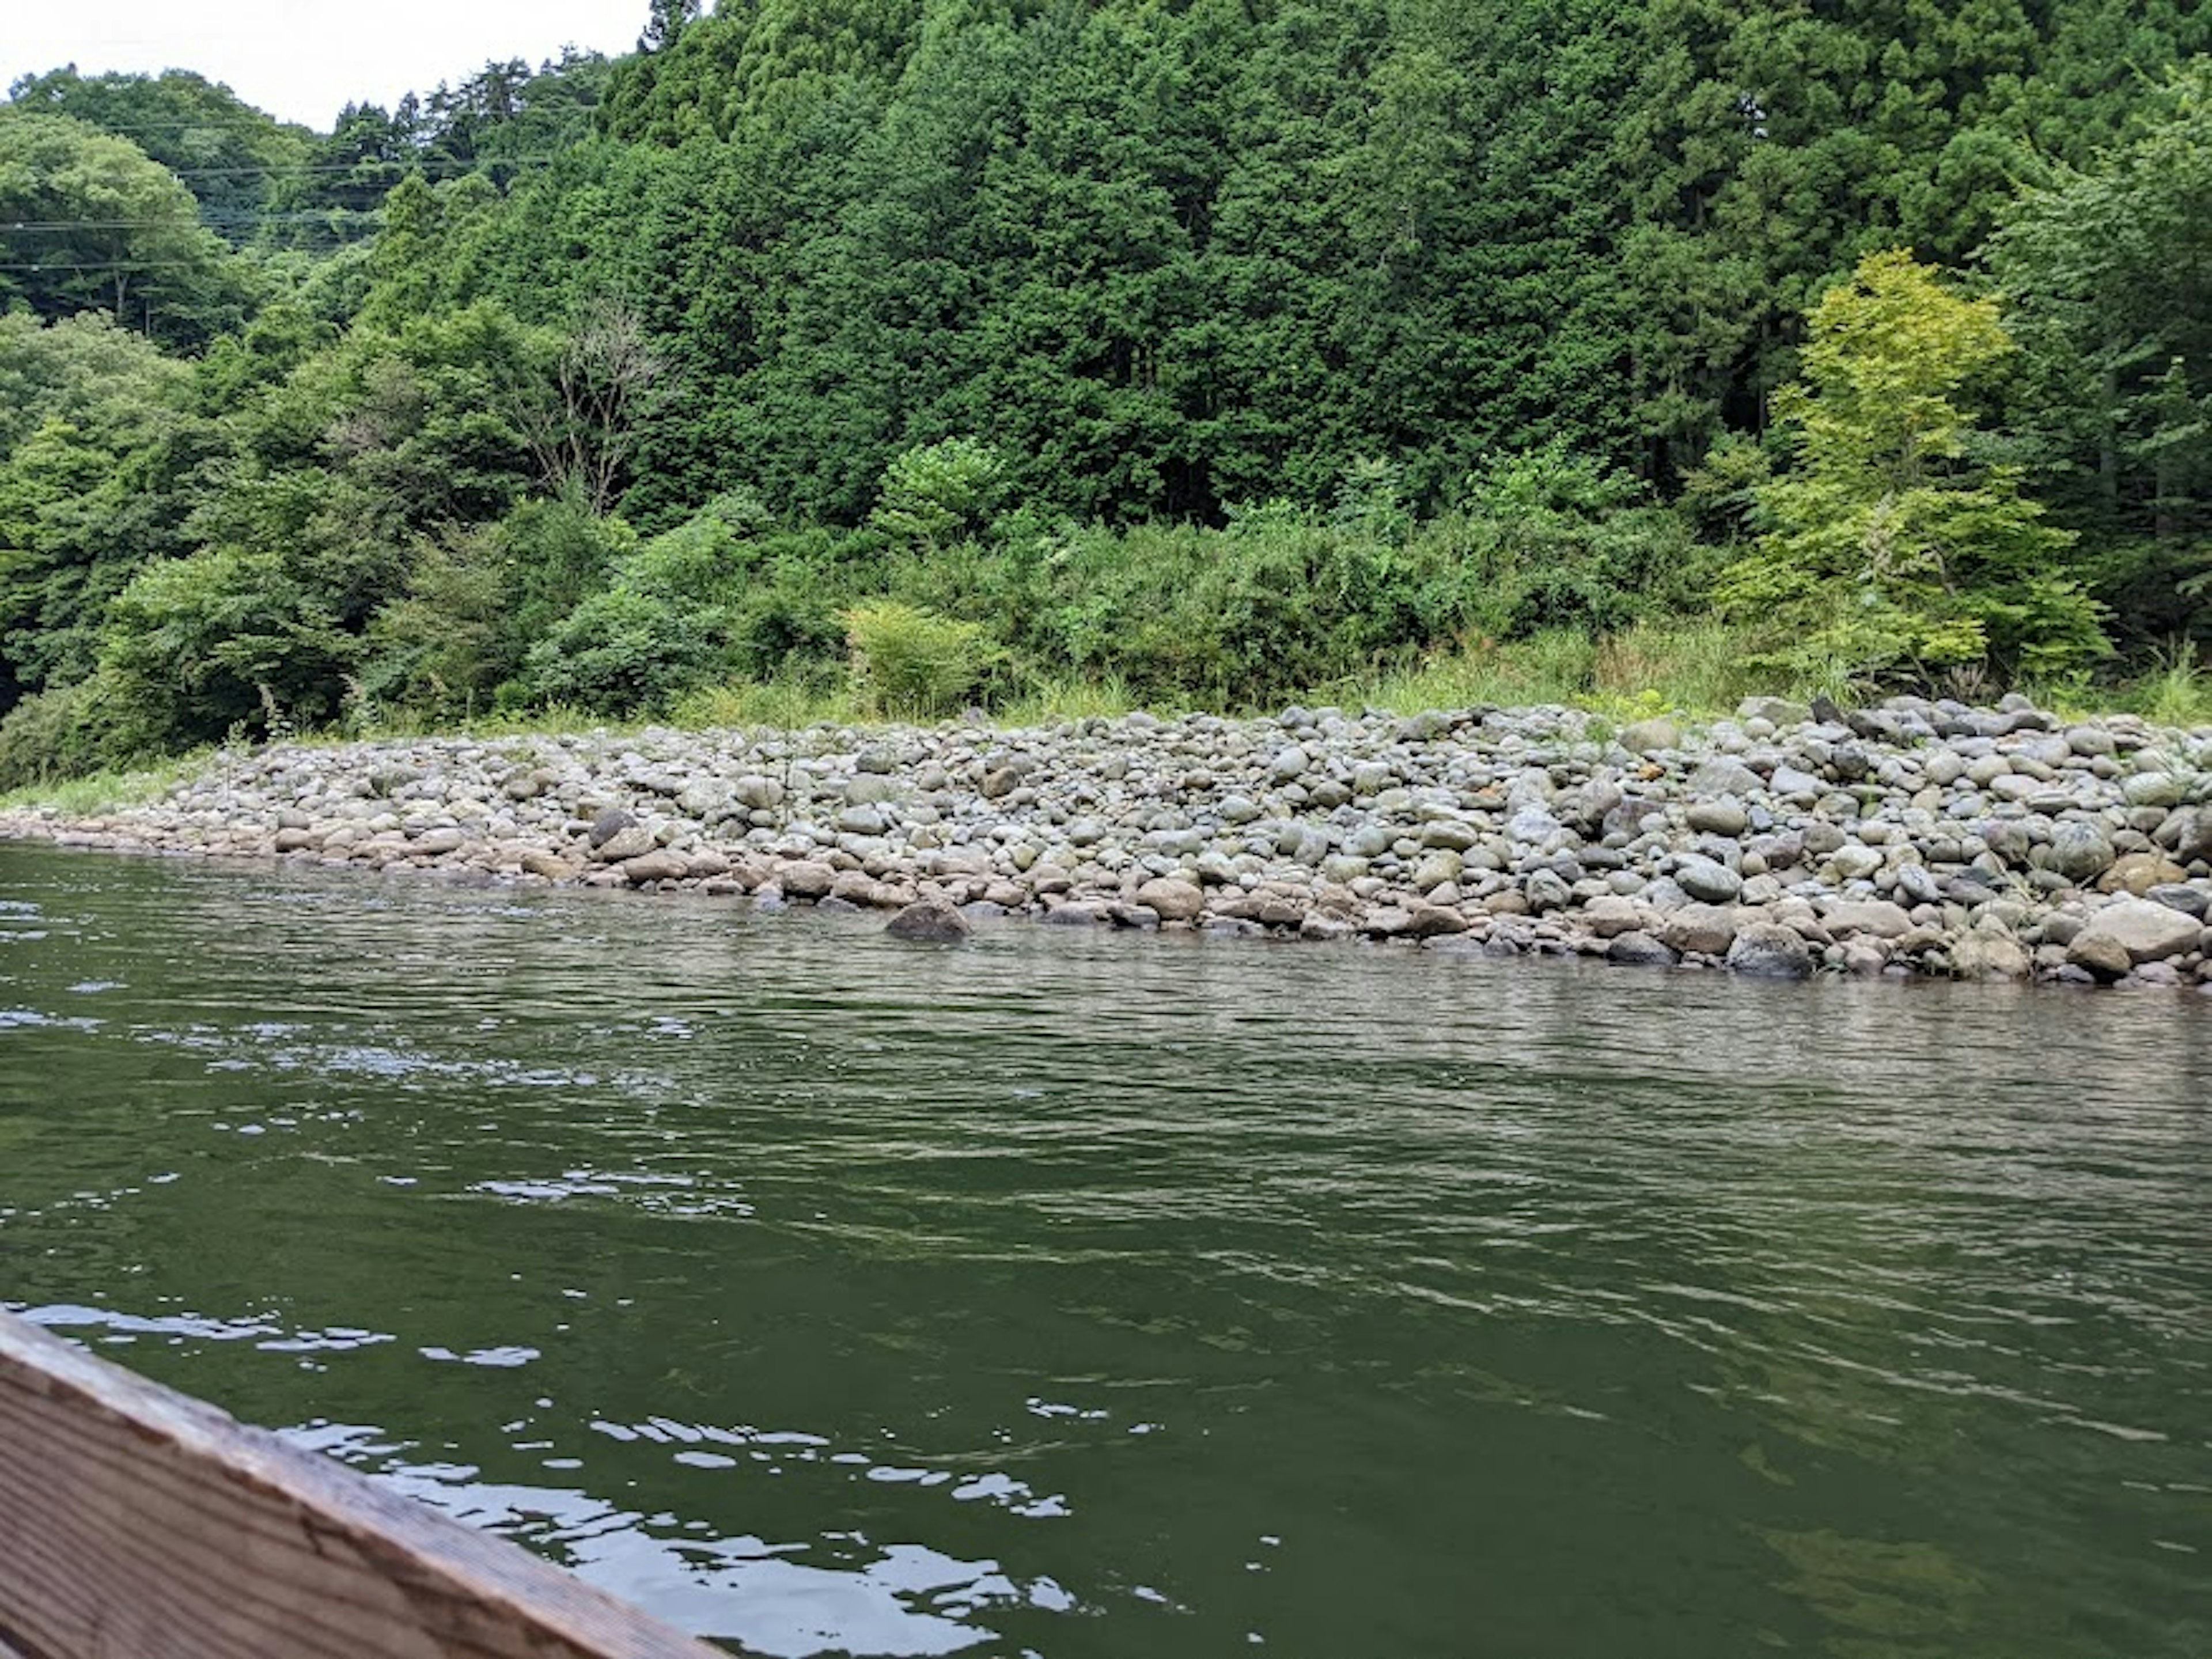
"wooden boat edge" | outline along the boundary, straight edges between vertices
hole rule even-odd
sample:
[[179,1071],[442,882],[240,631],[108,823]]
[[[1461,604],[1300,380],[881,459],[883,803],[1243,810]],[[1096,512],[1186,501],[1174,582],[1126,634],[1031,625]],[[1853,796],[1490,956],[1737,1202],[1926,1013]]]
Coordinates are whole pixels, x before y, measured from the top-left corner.
[[432,1659],[454,1655],[564,1659],[713,1659],[718,1652],[508,1541],[468,1527],[326,1458],[126,1370],[16,1316],[0,1310],[0,1659],[104,1659],[121,1653],[187,1659],[302,1659],[325,1653]]

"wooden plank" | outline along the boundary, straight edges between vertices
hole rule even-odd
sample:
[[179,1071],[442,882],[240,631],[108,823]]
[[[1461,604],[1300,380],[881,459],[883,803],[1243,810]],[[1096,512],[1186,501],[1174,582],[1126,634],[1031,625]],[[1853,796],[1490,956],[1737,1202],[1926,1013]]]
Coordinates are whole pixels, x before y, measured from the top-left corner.
[[15,1317],[0,1312],[0,1659],[720,1659],[716,1650],[680,1633],[503,1540],[463,1526],[335,1462],[131,1374]]

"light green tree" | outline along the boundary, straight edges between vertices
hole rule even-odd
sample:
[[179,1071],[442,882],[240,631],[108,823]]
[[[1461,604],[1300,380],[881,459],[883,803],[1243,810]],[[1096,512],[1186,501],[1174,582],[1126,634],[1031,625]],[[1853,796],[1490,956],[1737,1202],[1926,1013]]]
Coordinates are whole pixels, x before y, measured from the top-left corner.
[[25,112],[0,106],[0,302],[18,295],[36,314],[51,319],[94,307],[106,308],[119,325],[189,335],[207,319],[185,314],[221,309],[211,291],[222,286],[226,264],[224,246],[201,224],[198,201],[176,177],[135,145],[66,116]]
[[1724,574],[1720,597],[1727,608],[1773,630],[1773,657],[1798,673],[1860,683],[2055,676],[2080,670],[2106,650],[2098,608],[2065,570],[2072,535],[2045,522],[2040,507],[2022,496],[2018,470],[1983,461],[1973,417],[1961,399],[2015,350],[1994,299],[1960,295],[1903,251],[1871,254],[1812,308],[1801,379],[1777,395],[1776,415],[1794,430],[1796,465],[1760,489],[1757,501],[1768,529],[1754,552]]

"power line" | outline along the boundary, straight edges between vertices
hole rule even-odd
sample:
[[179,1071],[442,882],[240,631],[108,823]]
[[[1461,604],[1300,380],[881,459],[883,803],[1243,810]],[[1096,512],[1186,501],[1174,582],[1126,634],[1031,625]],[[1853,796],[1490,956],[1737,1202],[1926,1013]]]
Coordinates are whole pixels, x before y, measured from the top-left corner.
[[170,259],[92,262],[56,261],[42,264],[0,264],[0,272],[40,274],[53,272],[79,273],[135,271],[165,269],[205,269],[207,262],[199,260]]
[[382,209],[352,210],[333,209],[283,213],[218,212],[196,216],[188,222],[179,218],[146,220],[0,222],[0,234],[27,232],[65,233],[94,230],[143,230],[173,228],[185,222],[206,227],[240,228],[283,224],[331,225],[333,214],[343,214],[350,223],[382,220]]

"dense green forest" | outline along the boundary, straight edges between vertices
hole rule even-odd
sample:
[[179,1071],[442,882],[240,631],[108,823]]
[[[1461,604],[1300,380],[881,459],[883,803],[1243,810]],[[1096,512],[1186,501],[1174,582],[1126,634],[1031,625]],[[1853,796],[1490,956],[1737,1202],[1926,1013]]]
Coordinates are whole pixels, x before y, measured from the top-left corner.
[[2175,0],[654,0],[635,55],[500,64],[392,109],[349,106],[325,134],[280,125],[197,75],[27,76],[0,118],[0,783],[235,735],[562,709],[609,714],[741,706],[745,686],[797,687],[928,714],[1077,683],[1155,702],[1238,706],[1358,690],[1419,664],[1702,629],[1744,686],[2110,687],[2212,641],[2212,12]]

